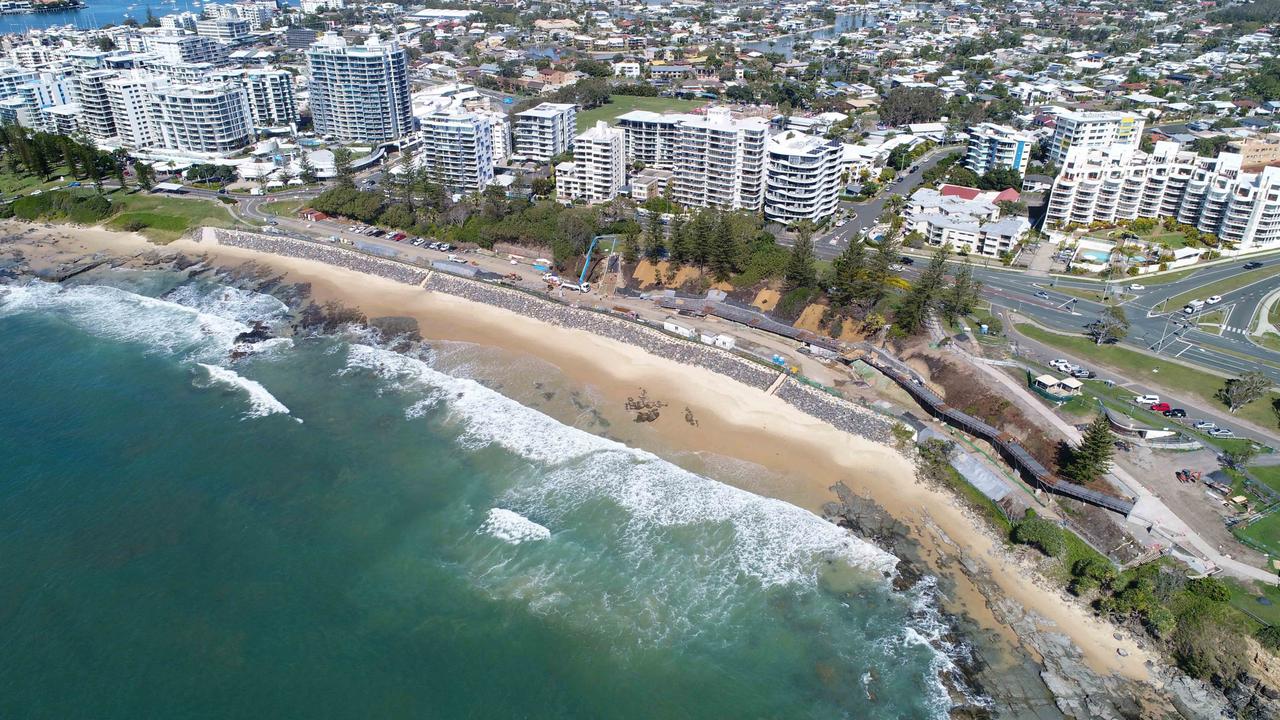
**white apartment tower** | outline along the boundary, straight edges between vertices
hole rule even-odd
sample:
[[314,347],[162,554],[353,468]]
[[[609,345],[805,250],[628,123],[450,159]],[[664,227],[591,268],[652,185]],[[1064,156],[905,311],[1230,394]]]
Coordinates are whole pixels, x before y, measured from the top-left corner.
[[395,42],[383,42],[373,36],[363,45],[350,47],[340,35],[326,33],[307,50],[310,72],[310,101],[316,134],[333,136],[343,141],[382,143],[397,140],[412,130],[413,120],[405,50]]
[[244,88],[234,84],[217,84],[161,86],[152,92],[154,120],[157,130],[157,143],[160,147],[210,156],[223,155],[239,150],[252,142],[254,137],[250,108]]
[[121,144],[133,148],[141,148],[153,145],[157,139],[156,129],[152,119],[152,91],[157,82],[155,78],[144,76],[122,75],[108,80],[104,83],[117,138]]
[[116,138],[117,132],[106,86],[106,82],[116,77],[116,72],[105,70],[91,70],[75,75],[75,95],[83,113],[79,121],[79,127],[94,140],[104,141]]
[[768,142],[766,158],[766,187],[764,203],[764,214],[767,219],[787,225],[803,220],[819,222],[835,213],[842,187],[841,170],[844,149],[841,143],[796,132],[789,131],[772,137]]
[[283,128],[295,124],[298,116],[292,74],[285,70],[266,68],[254,69],[232,70],[215,73],[212,77],[217,80],[236,83],[242,86],[247,94],[254,126],[258,128]]
[[211,38],[198,35],[179,34],[177,35],[152,35],[144,36],[144,41],[148,51],[156,54],[160,59],[172,63],[214,63],[221,62],[223,57],[223,47]]
[[610,127],[605,121],[598,121],[596,126],[580,134],[574,141],[574,161],[559,163],[555,169],[557,195],[564,199],[590,203],[607,202],[617,196],[625,181],[624,132],[620,129]]
[[1069,111],[1061,113],[1056,116],[1054,133],[1050,142],[1049,161],[1059,167],[1065,162],[1068,151],[1075,147],[1098,148],[1120,145],[1139,146],[1145,123],[1144,119],[1131,113],[1106,111],[1102,112]]
[[675,161],[676,149],[680,135],[680,126],[684,121],[696,119],[695,115],[675,114],[666,114],[637,110],[620,115],[617,119],[617,124],[625,133],[625,152],[628,163],[641,163],[646,167],[665,169],[673,169]]
[[673,179],[673,200],[683,206],[757,210],[762,208],[765,192],[765,152],[769,124],[762,118],[734,119],[727,108],[713,108],[703,117],[697,117],[680,122],[674,164],[677,171]]
[[968,129],[968,148],[965,161],[965,166],[980,176],[998,168],[1010,168],[1025,176],[1035,139],[1031,133],[1020,131],[1008,126],[991,123],[983,123]]
[[529,159],[545,162],[555,156],[569,151],[573,146],[573,138],[576,131],[576,105],[544,102],[530,109],[515,114],[514,129],[514,154]]
[[455,192],[478,192],[494,180],[494,159],[491,120],[486,115],[459,110],[441,110],[420,119],[422,141],[417,151],[417,163],[432,180]]
[[1203,158],[1193,152],[1180,150],[1175,142],[1158,142],[1150,154],[1126,145],[1106,148],[1078,148],[1069,152],[1062,169],[1055,181],[1045,222],[1062,226],[1139,218],[1174,217],[1180,222],[1214,234],[1244,251],[1280,247],[1280,168],[1265,167],[1260,173],[1242,172],[1240,154],[1222,153],[1216,158]]

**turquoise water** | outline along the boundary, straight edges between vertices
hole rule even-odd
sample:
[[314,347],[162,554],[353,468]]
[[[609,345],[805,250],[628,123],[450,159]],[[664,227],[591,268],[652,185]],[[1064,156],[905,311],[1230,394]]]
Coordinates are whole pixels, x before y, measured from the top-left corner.
[[449,369],[429,347],[410,357],[381,349],[362,334],[271,341],[247,358],[230,363],[226,353],[249,319],[284,321],[285,308],[273,298],[161,274],[114,274],[80,286],[0,287],[0,459],[0,638],[0,718],[473,717],[477,718],[832,717],[922,718],[943,716],[948,703],[937,677],[948,661],[925,640],[939,631],[927,586],[895,594],[883,574],[894,558],[796,507],[758,497],[553,420]]
[[1086,249],[1079,252],[1079,256],[1087,261],[1098,264],[1104,264],[1110,261],[1110,252],[1104,251]]

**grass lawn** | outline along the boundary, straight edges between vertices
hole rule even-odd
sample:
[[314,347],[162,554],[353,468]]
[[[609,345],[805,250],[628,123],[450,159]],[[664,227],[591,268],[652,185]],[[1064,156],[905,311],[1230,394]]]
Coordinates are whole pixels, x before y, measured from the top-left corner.
[[[1269,624],[1280,625],[1280,587],[1272,586],[1257,581],[1246,587],[1236,580],[1228,580],[1227,584],[1231,593],[1230,604]],[[1270,605],[1264,605],[1256,601],[1260,595],[1272,601]]]
[[1221,295],[1259,281],[1273,277],[1276,272],[1275,268],[1264,267],[1250,271],[1240,273],[1231,277],[1203,286],[1191,291],[1175,296],[1168,301],[1167,308],[1177,310],[1193,299],[1203,299],[1215,295]]
[[122,210],[112,217],[107,223],[108,228],[122,230],[134,224],[144,225],[140,232],[153,241],[164,243],[173,241],[194,227],[207,226],[230,228],[237,224],[225,206],[220,203],[194,199],[154,195],[113,193],[108,196],[114,204],[122,206]]
[[579,132],[594,126],[598,120],[612,121],[620,115],[635,110],[675,113],[686,112],[708,104],[708,100],[685,100],[676,98],[628,96],[614,95],[609,103],[593,109],[582,111],[577,114],[577,128]]
[[1280,466],[1257,466],[1248,468],[1248,472],[1253,478],[1275,490],[1280,493]]
[[1274,512],[1269,515],[1254,522],[1244,529],[1234,528],[1233,533],[1238,537],[1248,540],[1256,548],[1260,548],[1268,553],[1273,557],[1280,557],[1280,513]]
[[[75,179],[68,176],[69,170],[65,165],[51,172],[52,181],[44,182],[37,175],[23,174],[0,173],[0,194],[8,195],[17,194],[26,194],[35,189],[47,190],[51,188],[62,186]],[[58,179],[65,176],[64,180]]]
[[1132,282],[1137,282],[1149,286],[1153,286],[1178,281],[1186,278],[1199,271],[1202,268],[1190,268],[1147,277],[1140,276],[1132,278]]
[[262,204],[261,209],[268,213],[284,217],[291,217],[295,216],[298,210],[302,208],[304,204],[304,200],[280,200],[264,203]]
[[[1138,382],[1151,382],[1192,395],[1209,407],[1225,409],[1213,395],[1226,383],[1224,378],[1180,364],[1115,345],[1098,346],[1091,340],[1083,336],[1062,335],[1028,324],[1018,323],[1017,330],[1028,337],[1076,356],[1092,360],[1115,369],[1131,380]],[[1261,399],[1242,408],[1237,415],[1264,428],[1275,428],[1276,419],[1271,407],[1272,403],[1280,398],[1280,394],[1272,392]]]

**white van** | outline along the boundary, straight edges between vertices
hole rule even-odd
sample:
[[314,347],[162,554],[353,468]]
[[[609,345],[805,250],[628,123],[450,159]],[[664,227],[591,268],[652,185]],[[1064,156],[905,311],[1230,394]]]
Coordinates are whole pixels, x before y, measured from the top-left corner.
[[1203,300],[1196,299],[1191,301],[1183,308],[1182,312],[1189,315],[1199,311],[1204,308],[1206,304]]
[[1158,404],[1161,402],[1160,396],[1155,394],[1145,394],[1143,395],[1135,396],[1134,401],[1135,405],[1141,405],[1148,406]]
[[562,289],[565,289],[579,292],[583,292],[583,288],[577,284],[571,283],[562,282],[559,287]]

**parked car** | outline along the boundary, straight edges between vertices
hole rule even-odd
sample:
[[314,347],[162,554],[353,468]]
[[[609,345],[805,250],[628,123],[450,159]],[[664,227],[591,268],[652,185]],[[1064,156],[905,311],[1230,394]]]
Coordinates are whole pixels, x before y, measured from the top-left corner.
[[1208,305],[1213,305],[1217,304],[1222,301],[1222,296],[1214,295],[1209,297],[1204,301]]
[[1194,428],[1200,430],[1211,430],[1217,428],[1216,423],[1212,422],[1213,421],[1197,420],[1193,425]]
[[1208,431],[1208,435],[1215,437],[1230,437],[1234,435],[1232,430],[1225,428],[1215,428]]
[[1260,268],[1264,266],[1264,263],[1257,261],[1253,261],[1246,263],[1243,267],[1244,270],[1251,270]]
[[1162,402],[1159,395],[1151,394],[1145,394],[1143,395],[1139,395],[1134,398],[1134,403],[1138,405],[1144,405],[1149,406],[1160,403]]
[[1144,285],[1138,283],[1134,283],[1129,285],[1129,290],[1134,291],[1140,291],[1146,289]]
[[1172,408],[1161,412],[1165,417],[1174,418],[1186,418],[1186,410],[1179,408]]
[[1083,379],[1090,379],[1096,377],[1096,373],[1082,367],[1074,367],[1070,369],[1070,373],[1073,377]]
[[1049,367],[1059,370],[1067,373],[1072,366],[1072,363],[1064,359],[1054,359],[1048,363]]
[[1171,410],[1172,409],[1170,404],[1166,402],[1158,402],[1160,403],[1155,403],[1150,406],[1149,409],[1154,412],[1159,412],[1163,413]]

